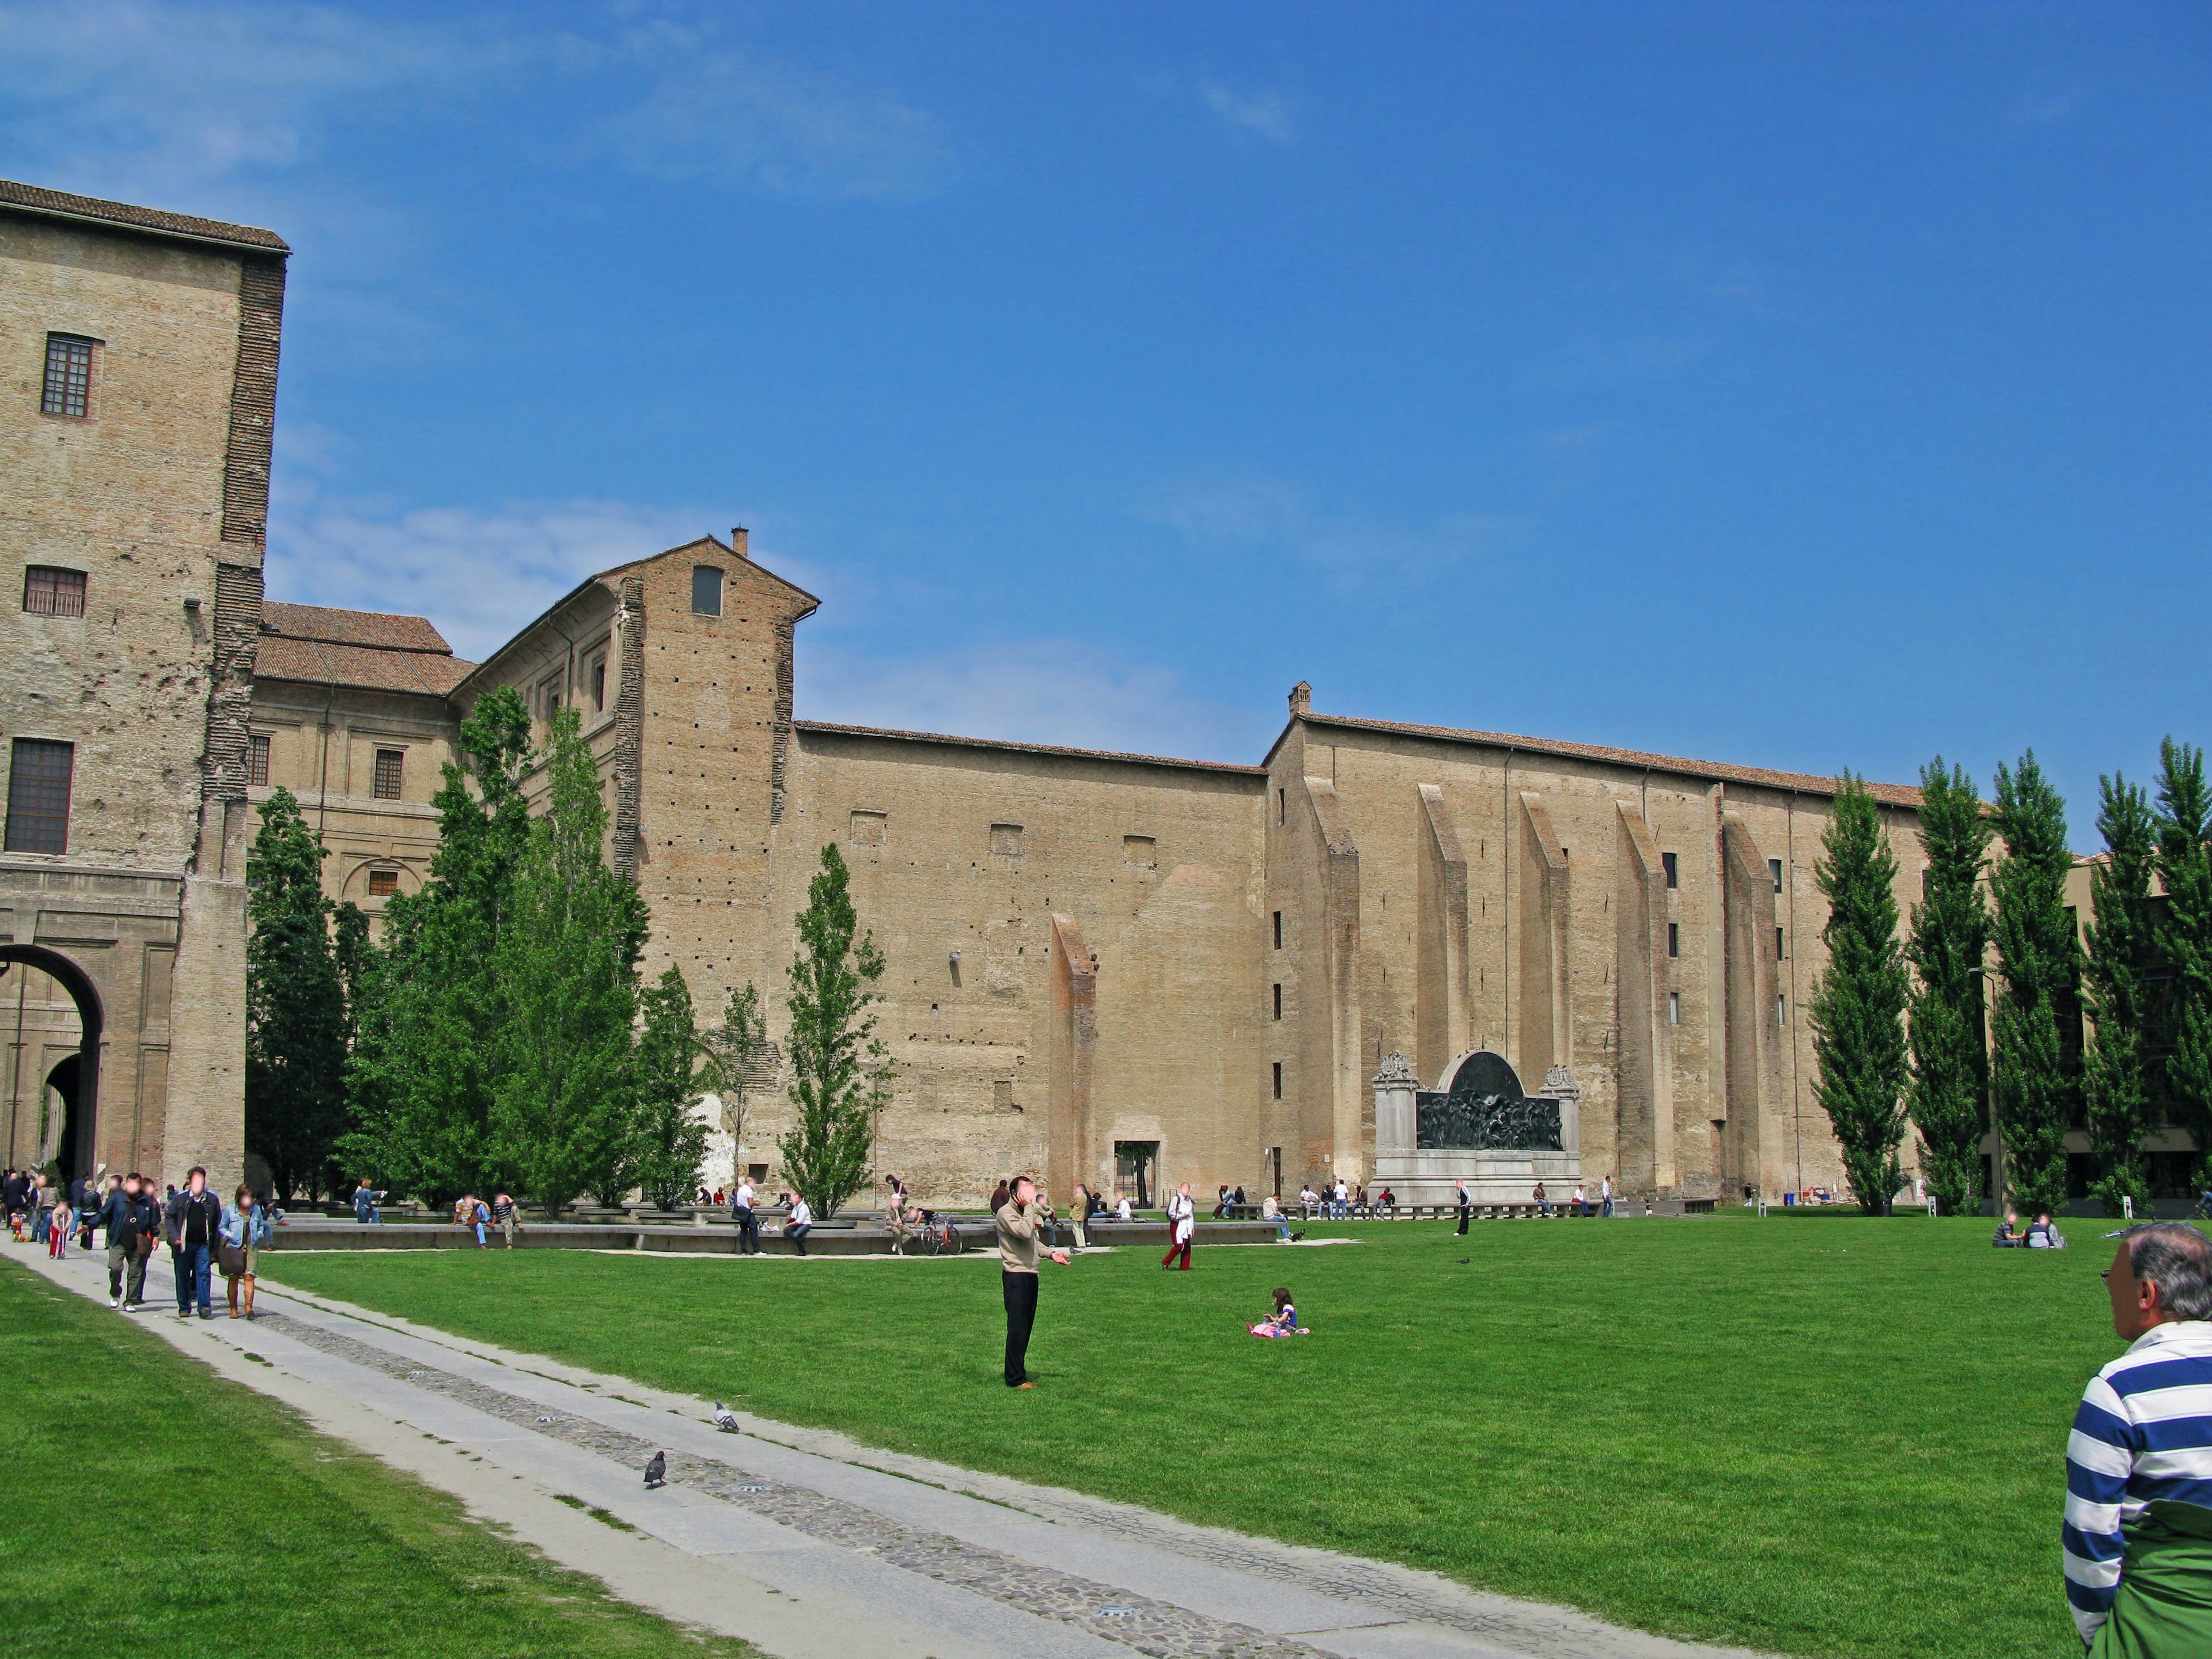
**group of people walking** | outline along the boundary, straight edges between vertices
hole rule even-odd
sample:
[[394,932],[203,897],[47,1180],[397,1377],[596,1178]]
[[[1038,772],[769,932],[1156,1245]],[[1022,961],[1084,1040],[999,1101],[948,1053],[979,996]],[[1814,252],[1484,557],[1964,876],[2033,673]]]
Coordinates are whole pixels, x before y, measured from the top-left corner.
[[242,1183],[227,1205],[208,1188],[206,1170],[194,1165],[183,1188],[158,1192],[153,1180],[137,1172],[76,1181],[58,1188],[46,1176],[11,1169],[0,1177],[0,1203],[4,1203],[11,1231],[19,1243],[45,1243],[52,1258],[65,1258],[72,1238],[88,1251],[97,1231],[106,1246],[110,1308],[128,1312],[143,1309],[146,1267],[158,1243],[171,1250],[179,1318],[213,1318],[213,1278],[219,1273],[225,1280],[229,1316],[252,1319],[259,1253],[271,1241],[278,1214]]

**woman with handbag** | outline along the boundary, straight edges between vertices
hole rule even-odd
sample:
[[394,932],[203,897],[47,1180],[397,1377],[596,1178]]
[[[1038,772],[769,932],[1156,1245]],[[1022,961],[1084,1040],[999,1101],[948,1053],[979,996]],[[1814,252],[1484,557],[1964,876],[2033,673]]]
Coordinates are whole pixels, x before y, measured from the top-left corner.
[[220,1225],[219,1266],[226,1281],[230,1317],[241,1317],[241,1285],[243,1288],[243,1317],[253,1319],[253,1298],[260,1248],[270,1239],[271,1225],[268,1212],[258,1203],[250,1188],[242,1184],[236,1189],[234,1206],[224,1209]]

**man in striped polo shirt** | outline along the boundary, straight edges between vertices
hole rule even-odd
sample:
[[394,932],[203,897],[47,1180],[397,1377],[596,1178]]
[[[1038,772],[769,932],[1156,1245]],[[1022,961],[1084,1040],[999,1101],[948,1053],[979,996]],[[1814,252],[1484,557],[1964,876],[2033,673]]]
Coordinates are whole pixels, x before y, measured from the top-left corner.
[[2192,1225],[2170,1222],[2138,1224],[2124,1231],[2113,1265],[2106,1271],[2116,1334],[2131,1346],[2090,1381],[2075,1419],[2068,1449],[2069,1493],[2062,1535],[2068,1598],[2092,1659],[2168,1659],[2212,1654],[2212,1243]]

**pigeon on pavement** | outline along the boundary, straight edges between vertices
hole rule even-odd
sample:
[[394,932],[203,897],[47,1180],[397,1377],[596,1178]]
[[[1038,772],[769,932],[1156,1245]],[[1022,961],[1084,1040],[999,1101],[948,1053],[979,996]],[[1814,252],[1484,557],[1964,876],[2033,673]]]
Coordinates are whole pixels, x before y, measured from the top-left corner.
[[657,1449],[645,1466],[644,1474],[645,1485],[649,1488],[658,1487],[665,1484],[665,1468],[666,1465],[665,1453]]
[[720,1431],[727,1433],[739,1432],[739,1423],[734,1415],[721,1401],[717,1400],[714,1403],[714,1422]]

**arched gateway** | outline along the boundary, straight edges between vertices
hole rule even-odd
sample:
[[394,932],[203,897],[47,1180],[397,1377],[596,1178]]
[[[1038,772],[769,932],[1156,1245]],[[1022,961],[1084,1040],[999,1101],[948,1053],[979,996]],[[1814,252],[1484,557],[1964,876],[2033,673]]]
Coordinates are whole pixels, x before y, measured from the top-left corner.
[[64,1179],[90,1174],[100,1159],[99,1104],[106,1018],[100,991],[83,965],[53,948],[10,943],[0,945],[0,988],[12,1062],[8,1075],[8,1162],[20,1165],[57,1163]]

